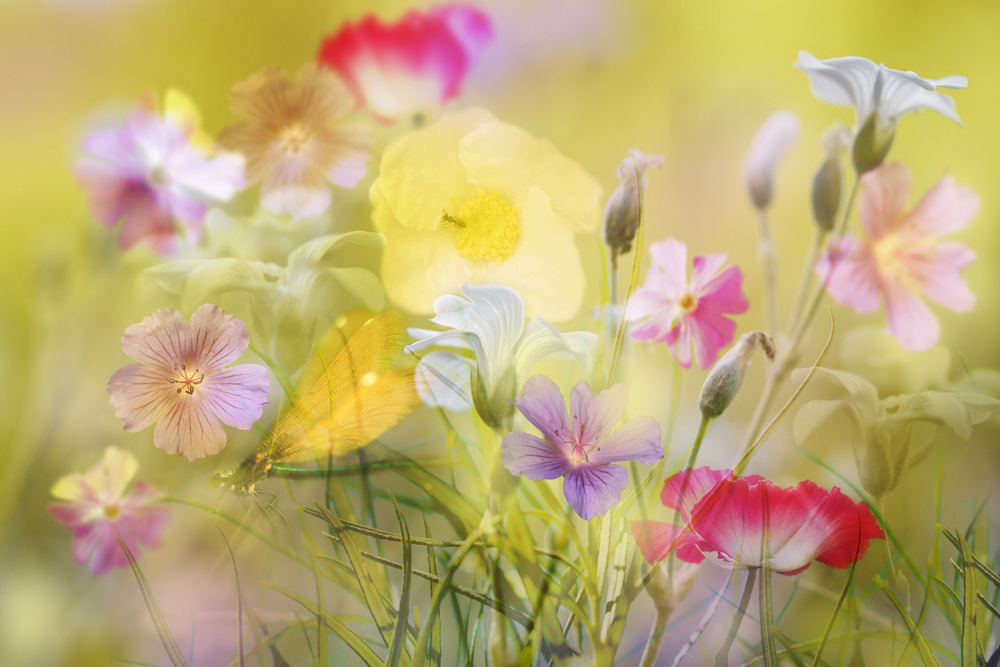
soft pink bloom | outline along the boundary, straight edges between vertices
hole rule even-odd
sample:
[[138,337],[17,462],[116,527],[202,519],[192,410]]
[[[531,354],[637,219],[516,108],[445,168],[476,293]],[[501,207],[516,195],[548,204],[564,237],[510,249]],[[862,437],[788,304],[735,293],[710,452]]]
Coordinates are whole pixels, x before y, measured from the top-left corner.
[[[723,565],[740,568],[767,566],[780,574],[791,575],[803,571],[815,560],[835,568],[845,568],[865,555],[871,539],[885,537],[865,502],[854,503],[837,488],[829,492],[810,481],[803,481],[793,488],[782,488],[759,476],[734,477],[731,470],[716,470],[705,468],[683,470],[667,479],[660,499],[664,506],[678,514],[680,526],[651,521],[632,521],[631,531],[648,562],[654,563],[666,557],[675,548],[679,559],[691,563],[700,563],[706,556]],[[769,556],[764,557],[762,549],[766,530]]]
[[90,561],[91,572],[96,575],[104,574],[113,568],[128,566],[128,561],[116,538],[121,538],[135,558],[140,555],[140,543],[150,549],[157,549],[160,545],[160,536],[169,518],[169,508],[151,505],[164,495],[158,489],[142,481],[136,482],[133,489],[126,493],[126,487],[138,469],[138,462],[129,452],[113,447],[107,447],[103,459],[84,474],[72,474],[59,479],[51,489],[52,495],[71,504],[49,504],[48,511],[74,533],[73,554],[78,565]]
[[122,367],[112,375],[107,386],[111,404],[127,432],[139,432],[155,423],[154,445],[168,453],[186,456],[191,460],[217,453],[226,445],[226,434],[219,422],[247,431],[261,415],[269,386],[268,372],[260,365],[248,364],[225,368],[247,349],[249,338],[243,323],[216,306],[205,303],[194,312],[189,327],[181,314],[172,309],[159,309],[139,323],[129,326],[121,339],[124,352],[140,363]]
[[502,462],[512,475],[524,475],[533,480],[546,480],[564,477],[563,492],[571,505],[585,521],[604,514],[619,501],[621,493],[628,483],[628,470],[613,463],[629,461],[651,464],[662,458],[659,424],[649,416],[635,417],[615,431],[628,403],[628,391],[624,384],[616,384],[595,396],[587,382],[581,381],[571,392],[569,419],[563,397],[555,383],[544,375],[534,375],[524,383],[524,394],[517,397],[515,404],[520,411],[541,433],[541,437],[517,431],[506,434],[501,445]]
[[650,247],[653,263],[647,275],[647,283],[637,290],[629,309],[629,319],[647,318],[631,332],[632,338],[666,342],[678,363],[685,368],[690,368],[692,344],[697,364],[707,370],[716,360],[720,350],[733,340],[737,324],[724,315],[745,313],[748,303],[741,290],[743,276],[739,267],[731,266],[720,271],[727,260],[725,253],[694,257],[690,283],[687,278],[687,245],[669,238]]
[[969,311],[976,301],[959,272],[975,259],[975,253],[965,245],[957,242],[938,242],[938,237],[955,232],[967,226],[977,214],[980,204],[978,196],[968,187],[958,187],[952,178],[944,177],[925,195],[913,210],[904,214],[903,209],[911,187],[911,175],[906,167],[898,163],[888,163],[862,176],[865,188],[859,199],[859,216],[863,237],[847,237],[833,244],[829,252],[817,262],[817,271],[826,282],[826,288],[838,303],[851,306],[856,312],[867,313],[877,310],[881,299],[885,302],[889,333],[896,337],[904,349],[917,352],[929,349],[938,341],[940,331],[937,319],[920,297],[921,292],[935,302],[957,312]]
[[147,95],[136,106],[122,127],[95,131],[84,140],[83,148],[90,155],[76,163],[74,171],[78,181],[88,191],[92,214],[108,227],[123,222],[117,243],[124,251],[144,241],[162,255],[179,250],[178,223],[191,244],[199,241],[208,203],[227,201],[244,186],[242,157],[223,152],[213,158],[192,142],[197,128],[170,115],[157,115],[152,95]]
[[356,95],[359,104],[365,104],[378,116],[387,120],[395,120],[437,107],[456,96],[473,63],[493,37],[492,23],[485,13],[471,5],[454,4],[431,8],[428,12],[411,11],[394,23],[386,25],[373,15],[366,16],[355,25],[349,23],[323,42],[318,57],[319,61],[337,71]]

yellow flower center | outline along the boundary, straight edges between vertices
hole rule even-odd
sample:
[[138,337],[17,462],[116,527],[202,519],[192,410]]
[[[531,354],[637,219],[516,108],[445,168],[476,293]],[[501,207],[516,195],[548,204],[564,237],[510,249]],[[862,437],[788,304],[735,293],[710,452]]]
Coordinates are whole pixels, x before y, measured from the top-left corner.
[[285,152],[296,153],[301,153],[310,137],[310,133],[299,123],[295,122],[281,129],[278,136]]
[[678,307],[682,310],[684,314],[691,313],[697,308],[698,300],[696,296],[690,293],[685,293],[678,302]]
[[113,520],[117,518],[120,513],[120,508],[116,505],[106,505],[104,509],[105,518],[109,520]]
[[177,378],[170,378],[168,382],[173,383],[180,384],[176,391],[178,394],[185,390],[189,395],[194,394],[195,386],[202,383],[204,379],[204,375],[197,368],[192,372],[188,370],[186,365],[180,365],[174,364],[174,370],[177,374]]
[[521,230],[519,220],[520,210],[507,202],[496,193],[485,194],[480,192],[475,199],[462,204],[457,215],[452,217],[445,211],[442,216],[442,223],[452,226],[456,231],[455,249],[461,256],[474,261],[485,261],[499,264],[513,255]]

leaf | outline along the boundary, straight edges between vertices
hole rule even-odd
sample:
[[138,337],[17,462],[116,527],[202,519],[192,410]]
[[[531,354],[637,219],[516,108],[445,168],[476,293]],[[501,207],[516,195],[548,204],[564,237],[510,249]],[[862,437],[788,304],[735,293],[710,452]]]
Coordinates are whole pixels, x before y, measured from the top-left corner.
[[938,663],[934,658],[926,639],[917,627],[915,622],[903,604],[885,583],[878,577],[874,577],[873,582],[888,598],[905,623],[911,634],[911,638],[914,642],[921,659],[926,667],[937,667]]
[[964,582],[963,593],[963,617],[961,641],[961,667],[977,667],[977,661],[978,653],[976,627],[976,592],[975,572],[970,550],[965,538],[956,530],[962,561]]
[[408,527],[394,499],[390,495],[399,522],[403,556],[402,570],[403,576],[395,626],[390,647],[387,665],[393,666],[403,664],[409,608],[410,591],[413,571],[412,564],[412,550]]

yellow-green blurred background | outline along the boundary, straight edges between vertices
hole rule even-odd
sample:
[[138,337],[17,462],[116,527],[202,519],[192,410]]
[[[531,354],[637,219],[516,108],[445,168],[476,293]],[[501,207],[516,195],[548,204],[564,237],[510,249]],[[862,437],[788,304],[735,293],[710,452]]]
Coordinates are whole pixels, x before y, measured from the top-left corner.
[[[420,3],[286,0],[3,0],[0,9],[0,369],[0,443],[0,665],[112,664],[109,655],[165,664],[154,642],[143,655],[121,649],[135,636],[151,637],[130,573],[122,569],[98,580],[71,560],[69,533],[47,514],[48,489],[59,476],[91,466],[108,443],[128,447],[142,459],[146,478],[175,481],[191,474],[191,467],[152,448],[150,434],[123,434],[103,391],[107,376],[126,361],[117,343],[124,328],[160,306],[156,292],[135,293],[131,284],[141,262],[115,256],[113,233],[94,222],[71,172],[81,139],[95,121],[124,113],[143,90],[179,87],[195,100],[211,133],[235,121],[226,104],[228,88],[267,64],[294,70],[314,56],[323,35],[370,11],[391,18]],[[810,229],[808,186],[822,153],[815,138],[834,121],[854,122],[851,109],[828,107],[811,96],[805,76],[791,66],[801,48],[823,58],[857,54],[931,79],[957,73],[969,77],[969,88],[953,93],[964,128],[929,112],[903,118],[890,156],[913,169],[916,196],[947,172],[982,196],[979,218],[957,238],[974,248],[980,259],[964,273],[979,302],[973,312],[957,316],[935,306],[942,324],[942,342],[974,368],[999,366],[1000,205],[1000,3],[993,1],[846,1],[496,0],[475,2],[493,15],[497,37],[453,106],[475,103],[555,144],[594,173],[611,193],[615,167],[630,147],[666,156],[665,169],[649,173],[647,242],[673,235],[689,244],[692,254],[726,252],[746,273],[745,289],[755,307],[738,321],[742,331],[764,326],[756,264],[756,222],[741,185],[740,162],[758,126],[774,109],[790,108],[802,119],[802,136],[778,176],[773,226],[782,260],[779,302],[792,302]],[[990,456],[992,442],[949,453],[963,497],[955,499],[956,519],[999,480],[997,455],[963,464],[962,456]],[[184,546],[160,557],[159,570],[185,568],[185,553],[199,553],[195,527],[178,513],[166,538]],[[933,525],[921,487],[930,476],[923,468],[896,495],[918,508],[899,520],[928,535]],[[717,439],[738,428],[753,406],[752,395],[736,403],[729,424],[720,423]],[[599,266],[594,242],[580,240],[593,281],[588,292],[596,302]],[[884,322],[882,314],[861,317],[837,307],[838,327]],[[816,472],[790,455],[781,469],[785,480]],[[684,379],[688,410],[704,375],[696,370]],[[373,172],[347,199],[363,205]],[[669,375],[652,378],[642,375],[654,390],[669,386]],[[214,576],[230,577],[224,563],[212,562]],[[760,386],[759,367],[748,381],[749,392]],[[657,406],[657,393],[647,390],[644,405]],[[666,370],[665,353],[638,350],[637,355],[655,354]],[[198,467],[199,486],[214,465]],[[582,314],[576,324],[593,327],[593,321]]]

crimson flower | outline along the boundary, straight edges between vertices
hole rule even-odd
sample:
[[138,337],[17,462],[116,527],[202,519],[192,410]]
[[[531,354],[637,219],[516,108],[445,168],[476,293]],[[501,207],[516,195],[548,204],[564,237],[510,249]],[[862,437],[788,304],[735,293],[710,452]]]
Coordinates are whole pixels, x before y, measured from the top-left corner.
[[[632,521],[631,530],[647,561],[653,563],[663,559],[674,549],[682,561],[699,564],[706,557],[725,566],[744,568],[766,566],[781,574],[792,575],[805,570],[814,560],[842,570],[865,555],[871,539],[886,537],[865,502],[854,503],[837,488],[828,491],[807,480],[792,488],[782,488],[757,475],[736,478],[730,470],[715,470],[705,467],[680,472],[666,479],[660,501],[669,509],[675,510],[682,524],[678,526],[652,521]],[[764,553],[766,535],[768,554]]]

